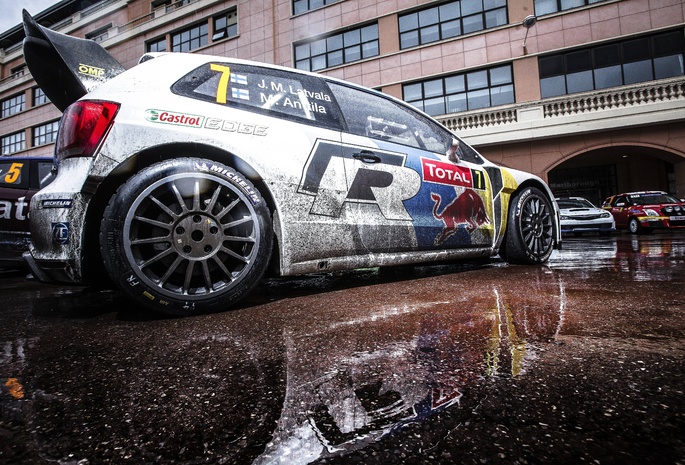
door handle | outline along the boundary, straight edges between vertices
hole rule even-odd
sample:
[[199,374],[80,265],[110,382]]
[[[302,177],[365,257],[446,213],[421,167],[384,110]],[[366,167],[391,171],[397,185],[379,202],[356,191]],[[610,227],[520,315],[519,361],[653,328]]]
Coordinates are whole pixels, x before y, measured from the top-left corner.
[[353,153],[354,158],[361,161],[365,163],[381,163],[381,158],[371,151],[365,150],[360,151],[362,152]]

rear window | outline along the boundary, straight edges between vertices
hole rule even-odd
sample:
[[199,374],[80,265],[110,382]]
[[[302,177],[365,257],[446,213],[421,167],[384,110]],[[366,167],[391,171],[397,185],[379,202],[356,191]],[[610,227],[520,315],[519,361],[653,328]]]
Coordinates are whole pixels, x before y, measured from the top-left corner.
[[298,121],[303,123],[327,127],[337,130],[341,129],[339,112],[333,97],[320,78],[284,71],[239,64],[217,63],[206,64],[194,70],[182,78],[172,86],[172,93],[225,106],[247,109],[269,115]]

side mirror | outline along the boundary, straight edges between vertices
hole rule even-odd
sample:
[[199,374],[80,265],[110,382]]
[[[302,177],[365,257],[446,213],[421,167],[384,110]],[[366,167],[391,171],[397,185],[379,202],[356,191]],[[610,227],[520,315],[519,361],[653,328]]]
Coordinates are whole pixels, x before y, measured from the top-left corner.
[[460,146],[459,148],[460,143],[458,139],[454,138],[453,137],[452,142],[450,147],[446,153],[447,158],[454,163],[459,163],[460,159],[459,155],[460,151]]

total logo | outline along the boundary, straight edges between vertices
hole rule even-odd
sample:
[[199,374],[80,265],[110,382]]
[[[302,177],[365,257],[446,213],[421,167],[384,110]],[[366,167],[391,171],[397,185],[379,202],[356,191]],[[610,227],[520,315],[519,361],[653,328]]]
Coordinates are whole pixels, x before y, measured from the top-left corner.
[[154,123],[161,123],[170,124],[188,127],[195,127],[199,128],[202,127],[205,117],[203,116],[160,110],[152,109],[147,109],[145,119]]

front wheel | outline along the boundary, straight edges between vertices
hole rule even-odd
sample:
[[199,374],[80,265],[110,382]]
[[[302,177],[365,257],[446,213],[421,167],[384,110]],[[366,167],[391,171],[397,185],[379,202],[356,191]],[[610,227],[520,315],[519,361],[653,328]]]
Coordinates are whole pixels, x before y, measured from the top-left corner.
[[506,233],[503,244],[506,259],[509,263],[520,264],[534,264],[546,262],[553,251],[554,243],[554,210],[548,197],[535,187],[526,187],[512,199],[509,210]]
[[101,223],[100,246],[106,269],[118,286],[136,302],[161,313],[176,315],[188,315],[225,310],[250,291],[262,277],[269,261],[273,239],[269,211],[261,195],[253,185],[236,171],[219,163],[195,158],[185,158],[166,161],[147,168],[133,176],[115,193],[106,209]]
[[637,234],[643,231],[639,222],[636,218],[631,218],[628,224],[628,229],[631,234]]

